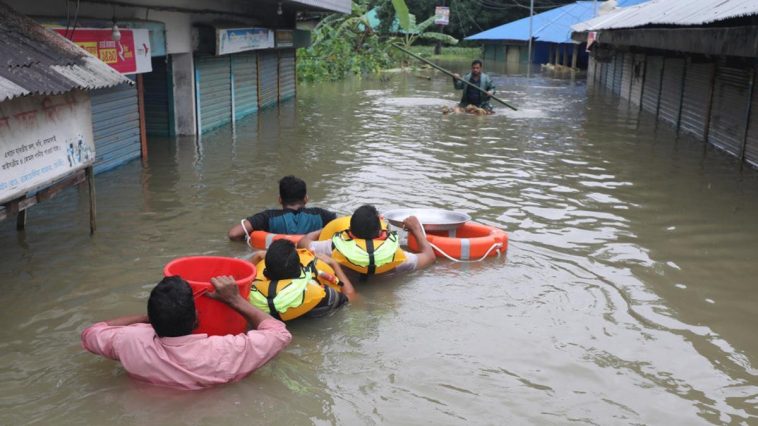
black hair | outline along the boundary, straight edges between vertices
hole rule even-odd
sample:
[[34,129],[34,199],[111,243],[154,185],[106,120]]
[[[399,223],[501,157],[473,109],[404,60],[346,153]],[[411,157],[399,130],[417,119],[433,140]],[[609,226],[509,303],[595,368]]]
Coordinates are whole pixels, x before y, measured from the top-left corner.
[[471,64],[472,67],[477,64],[481,67],[483,66],[483,64],[481,60],[477,59],[475,59]]
[[373,205],[364,205],[355,210],[350,220],[350,231],[354,237],[362,239],[373,239],[379,237],[381,230],[381,225],[378,211]]
[[294,243],[285,239],[281,239],[273,242],[266,251],[264,275],[271,280],[290,279],[300,277],[302,270],[299,257]]
[[148,317],[157,335],[161,337],[173,337],[189,335],[197,325],[194,299],[192,289],[188,283],[179,276],[170,276],[163,279],[152,289],[148,302]]
[[286,205],[304,201],[307,193],[307,189],[306,184],[303,180],[292,175],[288,175],[279,180],[279,193],[282,203]]

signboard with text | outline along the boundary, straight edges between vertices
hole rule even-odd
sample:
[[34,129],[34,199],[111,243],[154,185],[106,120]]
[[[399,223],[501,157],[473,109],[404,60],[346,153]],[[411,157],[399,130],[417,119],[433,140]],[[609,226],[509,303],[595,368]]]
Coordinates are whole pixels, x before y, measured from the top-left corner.
[[439,6],[435,8],[435,17],[434,24],[436,25],[445,26],[449,24],[449,14],[450,12],[448,7],[441,7]]
[[274,48],[275,46],[275,35],[274,31],[264,28],[239,28],[235,29],[216,29],[216,54],[221,55],[252,50]]
[[47,186],[73,172],[91,165],[95,159],[95,148],[92,127],[90,97],[81,91],[74,91],[63,95],[53,96],[31,96],[18,98],[0,103],[0,203],[14,199],[34,190]]
[[294,46],[294,30],[275,30],[276,48],[290,47]]
[[56,28],[55,31],[64,36],[69,36],[68,38],[91,54],[110,66],[122,74],[128,74],[143,73],[152,71],[150,51],[149,30],[145,29],[120,29],[121,38],[117,41],[113,39],[113,29],[76,29],[72,34],[67,32],[65,28]]

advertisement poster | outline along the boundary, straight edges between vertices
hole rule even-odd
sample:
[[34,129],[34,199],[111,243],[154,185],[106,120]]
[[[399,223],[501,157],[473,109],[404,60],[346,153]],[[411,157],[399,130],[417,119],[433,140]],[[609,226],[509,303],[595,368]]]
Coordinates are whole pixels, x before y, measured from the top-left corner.
[[0,103],[0,203],[14,199],[28,192],[47,186],[57,180],[77,170],[91,165],[95,159],[95,150],[91,117],[91,107],[89,98],[84,92],[74,91],[64,95],[23,97]]
[[445,26],[449,24],[449,7],[435,7],[435,17],[434,24],[436,25]]
[[120,29],[121,37],[119,41],[113,40],[113,29],[76,29],[72,34],[64,28],[56,28],[55,31],[64,36],[69,35],[69,39],[122,74],[130,74],[151,72],[149,29]]
[[240,52],[259,49],[275,48],[275,36],[274,31],[264,28],[240,28],[238,29],[217,29],[216,33],[217,39],[216,54],[220,55]]

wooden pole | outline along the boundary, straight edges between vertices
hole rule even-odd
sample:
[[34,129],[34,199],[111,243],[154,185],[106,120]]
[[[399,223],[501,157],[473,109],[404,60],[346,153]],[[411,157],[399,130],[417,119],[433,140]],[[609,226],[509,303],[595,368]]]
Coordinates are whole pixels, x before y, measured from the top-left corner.
[[579,45],[575,44],[573,46],[571,69],[575,69],[577,68],[578,56],[578,49]]
[[93,235],[96,229],[96,216],[95,183],[93,166],[90,166],[85,169],[85,172],[88,184],[89,194],[90,220],[90,234]]
[[147,166],[148,154],[147,146],[146,121],[144,103],[144,83],[142,74],[138,74],[136,80],[137,84],[138,106],[138,110],[140,125],[141,158],[143,166]]
[[[450,76],[451,77],[456,78],[453,73],[437,65],[432,62],[409,51],[398,45],[393,44],[394,47],[415,58]],[[493,95],[488,95],[494,100],[495,100],[509,108],[513,110],[518,110],[509,104]],[[480,91],[486,94],[486,91],[483,89],[462,79],[458,79],[463,83]]]
[[17,217],[17,225],[16,227],[17,231],[23,231],[25,228],[26,223],[27,219],[27,210],[23,210],[18,212]]

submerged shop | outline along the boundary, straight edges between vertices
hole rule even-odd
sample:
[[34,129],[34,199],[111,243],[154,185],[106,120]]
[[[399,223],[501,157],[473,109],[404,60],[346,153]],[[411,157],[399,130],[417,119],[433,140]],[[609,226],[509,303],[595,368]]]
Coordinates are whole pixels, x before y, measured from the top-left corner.
[[756,58],[758,54],[758,2],[745,0],[699,0],[694,3],[683,0],[652,0],[637,6],[619,9],[573,27],[575,41],[590,41],[591,57],[588,69],[588,85],[609,90],[638,108],[656,116],[658,120],[670,124],[679,132],[688,134],[739,159],[741,164],[758,165],[758,91],[756,87]]
[[147,145],[167,143],[166,137],[178,135],[198,135],[294,97],[296,93],[295,49],[308,43],[310,33],[296,29],[297,15],[321,16],[333,12],[350,13],[350,0],[218,1],[211,0],[89,1],[42,0],[31,2],[24,0],[3,0],[11,7],[75,42],[93,55],[133,81],[135,85],[125,85],[94,91],[91,96],[92,122],[96,156],[94,167],[97,172],[106,171],[137,158],[147,158]]

